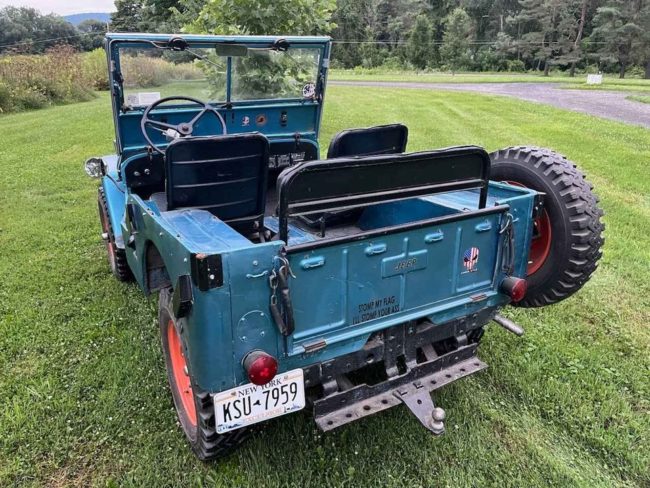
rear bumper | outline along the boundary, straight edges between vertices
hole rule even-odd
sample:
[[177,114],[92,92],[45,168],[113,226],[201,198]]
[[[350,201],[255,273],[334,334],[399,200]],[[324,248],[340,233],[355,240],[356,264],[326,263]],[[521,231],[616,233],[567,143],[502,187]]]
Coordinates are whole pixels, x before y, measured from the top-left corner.
[[[494,317],[497,308],[489,308],[478,313],[442,324],[408,322],[385,330],[373,336],[362,350],[305,368],[305,383],[312,393],[311,398],[316,423],[321,430],[327,431],[402,403],[406,403],[409,396],[425,394],[488,367],[477,356],[478,343],[482,332],[482,327]],[[426,425],[427,420],[419,418]]]
[[404,374],[372,386],[365,384],[354,387],[348,390],[330,395],[314,403],[314,414],[316,423],[321,430],[328,431],[356,420],[379,412],[402,403],[402,398],[419,392],[426,391],[430,392],[459,379],[487,368],[487,364],[480,361],[476,355],[478,344],[472,344],[438,357],[430,361],[419,364]]

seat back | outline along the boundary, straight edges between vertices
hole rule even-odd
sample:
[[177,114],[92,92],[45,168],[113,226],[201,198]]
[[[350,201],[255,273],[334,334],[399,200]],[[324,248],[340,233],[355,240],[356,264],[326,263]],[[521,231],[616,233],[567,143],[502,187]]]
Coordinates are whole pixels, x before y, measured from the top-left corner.
[[278,177],[279,215],[279,238],[287,242],[288,236],[288,221],[289,217],[357,208],[388,202],[466,189],[480,189],[477,208],[482,209],[486,206],[490,164],[490,158],[484,149],[476,146],[463,146],[405,154],[370,156],[362,159],[354,158],[344,158],[310,161],[284,170]]
[[202,138],[177,139],[168,146],[165,154],[167,209],[196,208],[207,210],[242,233],[247,234],[262,226],[266,195],[269,154],[269,143],[266,137],[257,133],[250,133]]
[[350,129],[339,132],[331,141],[328,151],[327,158],[334,158],[350,156],[363,156],[400,153],[405,152],[408,138],[408,128],[401,124],[393,124],[366,128],[354,129]]

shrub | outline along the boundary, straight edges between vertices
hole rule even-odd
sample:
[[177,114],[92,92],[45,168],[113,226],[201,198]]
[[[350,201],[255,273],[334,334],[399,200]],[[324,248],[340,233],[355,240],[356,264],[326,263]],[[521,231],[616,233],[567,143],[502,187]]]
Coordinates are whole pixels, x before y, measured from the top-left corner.
[[120,58],[122,74],[125,81],[125,86],[142,88],[147,87],[156,87],[174,81],[179,81],[199,79],[204,77],[202,70],[193,63],[182,63],[176,64],[163,58],[139,54],[135,56],[124,55]]
[[70,46],[61,46],[48,50],[44,55],[12,55],[0,57],[0,111],[5,112],[38,108],[57,103],[66,103],[87,100],[94,96],[90,83],[83,67],[81,55],[76,53]]
[[84,54],[83,59],[84,72],[92,86],[95,90],[109,90],[109,84],[106,54],[104,48],[99,48]]
[[5,82],[0,81],[0,113],[5,112],[12,111],[13,107],[12,95],[9,87]]
[[508,59],[507,66],[508,71],[513,72],[524,72],[525,70],[525,64],[523,61],[519,60],[509,60]]

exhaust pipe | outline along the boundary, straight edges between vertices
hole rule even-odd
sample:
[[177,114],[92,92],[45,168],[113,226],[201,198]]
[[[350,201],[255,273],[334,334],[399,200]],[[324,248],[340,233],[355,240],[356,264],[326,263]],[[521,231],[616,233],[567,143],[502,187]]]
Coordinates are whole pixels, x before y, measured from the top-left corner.
[[524,335],[524,331],[522,327],[521,327],[511,320],[497,313],[493,319],[497,324],[498,324],[508,331],[518,336]]

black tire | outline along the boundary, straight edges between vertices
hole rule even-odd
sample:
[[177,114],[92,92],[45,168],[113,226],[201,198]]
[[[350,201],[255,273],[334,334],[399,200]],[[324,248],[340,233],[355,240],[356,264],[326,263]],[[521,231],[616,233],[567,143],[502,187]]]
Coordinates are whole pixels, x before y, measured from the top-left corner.
[[176,381],[172,365],[172,358],[169,341],[168,330],[171,321],[174,325],[180,341],[183,356],[187,356],[187,350],[183,336],[184,324],[184,319],[175,320],[171,308],[171,298],[172,294],[170,289],[161,289],[159,297],[159,319],[162,347],[166,365],[167,375],[175,408],[183,431],[197,457],[203,461],[207,461],[227,456],[249,437],[250,433],[249,429],[244,428],[228,432],[224,434],[217,434],[215,428],[215,416],[212,397],[209,393],[199,389],[194,380],[189,363],[186,364],[195,411],[193,417],[194,423],[191,419],[192,415],[188,413],[183,400],[179,386]]
[[112,272],[119,281],[128,282],[134,279],[128,264],[125,250],[118,248],[115,242],[115,236],[108,214],[108,207],[104,191],[101,186],[98,190],[98,205],[100,222],[102,229],[103,237],[106,246],[109,264]]
[[544,210],[549,214],[545,224],[551,227],[549,249],[539,261],[537,269],[527,277],[528,289],[525,299],[513,305],[524,307],[536,307],[554,304],[574,294],[586,283],[595,270],[602,255],[604,225],[601,221],[604,212],[598,206],[599,199],[593,192],[593,187],[574,163],[552,150],[542,148],[518,146],[496,151],[490,155],[492,162],[490,179],[498,181],[509,181],[545,193]]

